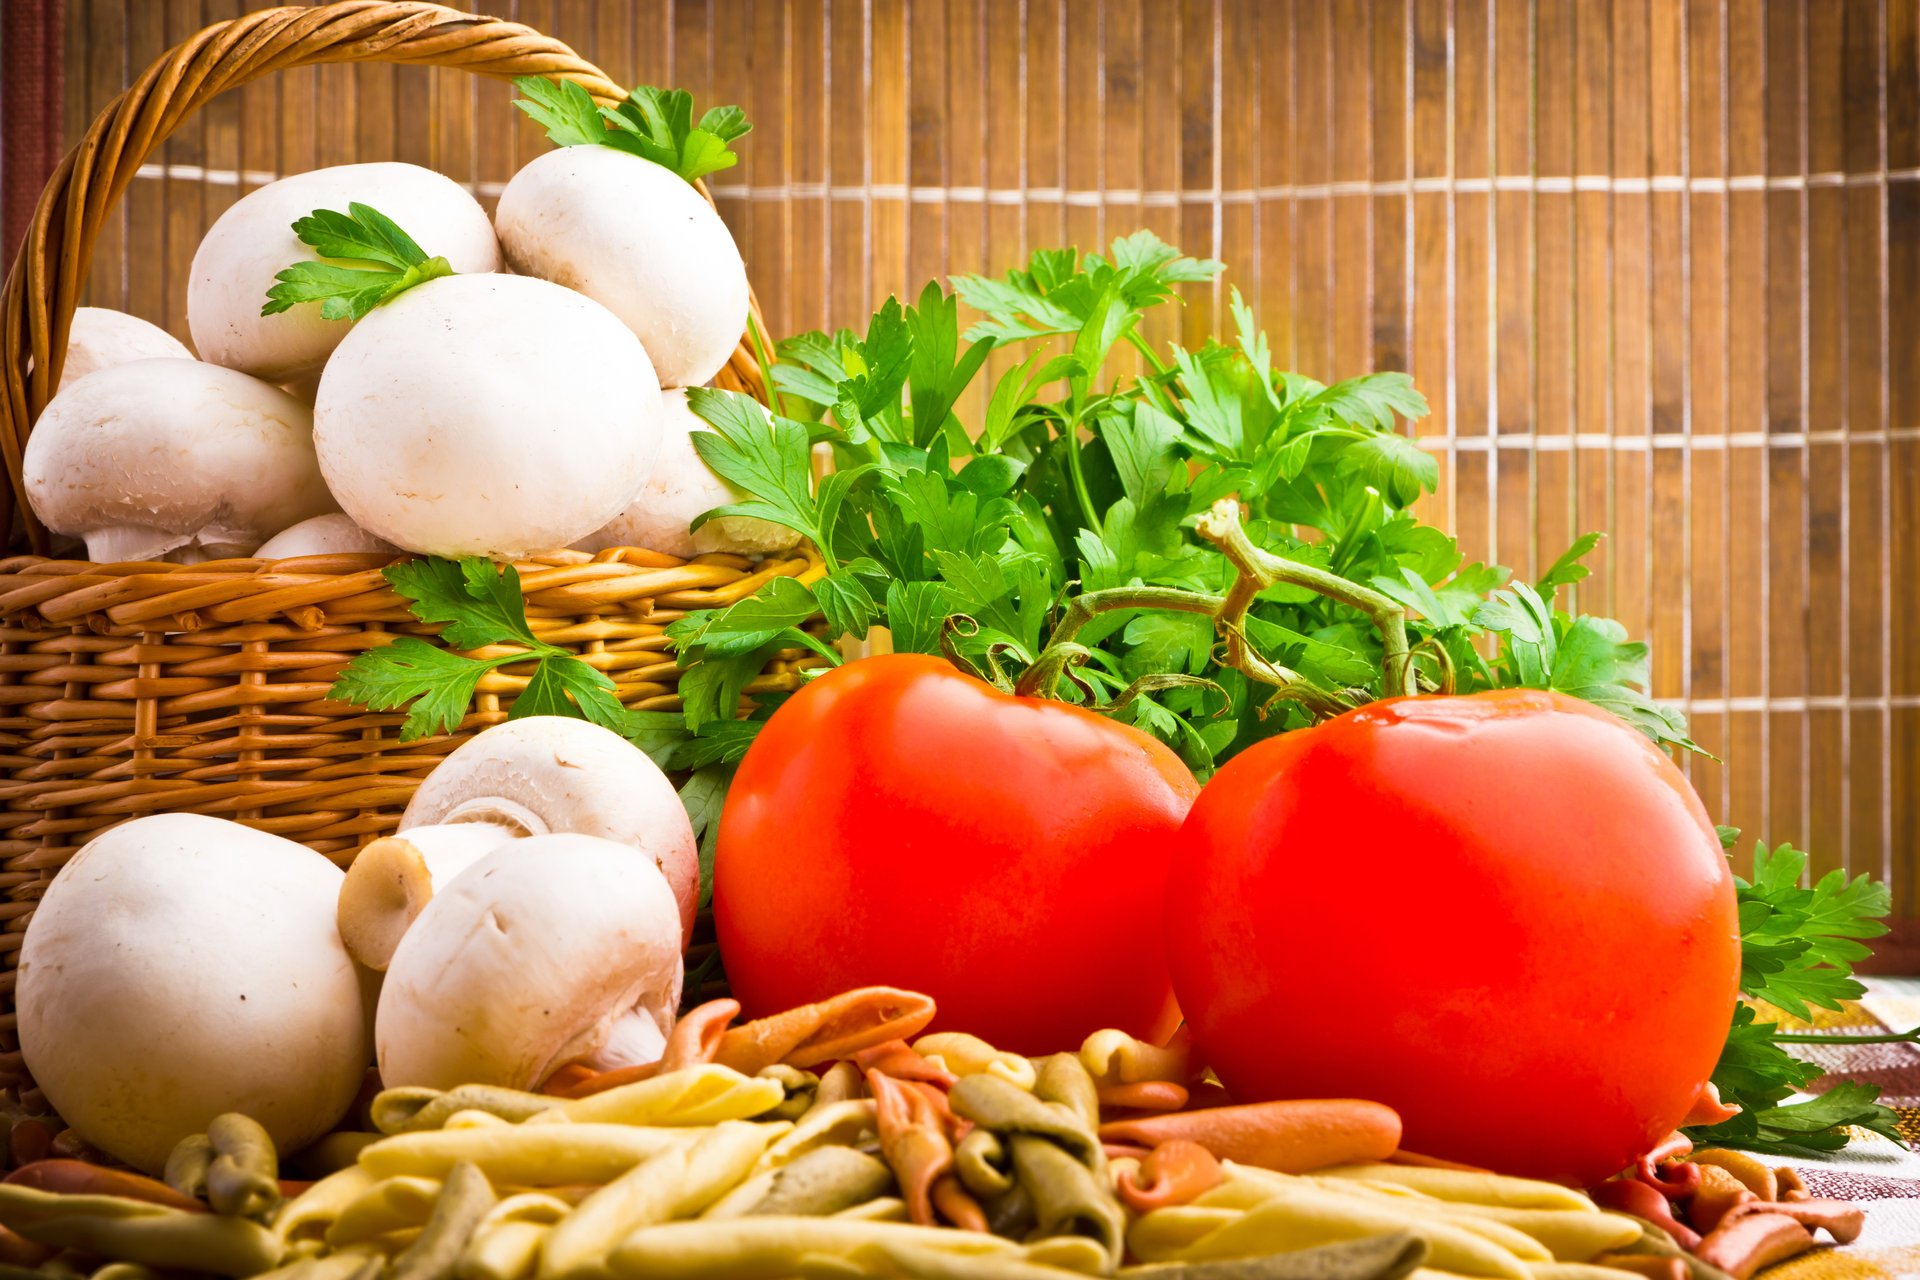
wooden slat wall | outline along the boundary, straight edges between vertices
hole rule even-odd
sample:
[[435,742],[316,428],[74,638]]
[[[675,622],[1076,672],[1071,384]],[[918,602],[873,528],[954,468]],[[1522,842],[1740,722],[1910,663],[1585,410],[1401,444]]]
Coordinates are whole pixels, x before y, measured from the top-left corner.
[[[1620,617],[1654,646],[1656,694],[1690,709],[1699,739],[1728,763],[1689,762],[1714,814],[1770,840],[1805,842],[1818,862],[1895,876],[1903,915],[1920,917],[1920,644],[1914,643],[1920,560],[1920,0],[610,0],[500,0],[488,7],[564,37],[623,82],[666,82],[746,107],[757,128],[716,188],[777,332],[859,321],[877,301],[949,271],[1003,269],[1037,245],[1094,244],[1141,225],[1230,265],[1225,282],[1153,321],[1153,337],[1197,342],[1224,320],[1227,284],[1254,300],[1281,362],[1326,379],[1374,368],[1410,368],[1435,406],[1416,431],[1443,463],[1444,488],[1429,513],[1456,531],[1469,554],[1533,573],[1586,528],[1610,531],[1579,606]],[[497,86],[450,73],[335,66],[251,87],[187,124],[137,184],[100,241],[91,296],[182,329],[183,276],[199,233],[232,199],[275,174],[354,159],[401,158],[439,167],[489,198],[541,141]],[[168,42],[238,10],[240,0],[68,0],[67,126],[70,136]]]

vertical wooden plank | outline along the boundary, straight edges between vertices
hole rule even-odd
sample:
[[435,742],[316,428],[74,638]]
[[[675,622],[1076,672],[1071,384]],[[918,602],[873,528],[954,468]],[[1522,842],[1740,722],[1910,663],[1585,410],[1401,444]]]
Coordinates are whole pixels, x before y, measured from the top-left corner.
[[[1575,521],[1580,530],[1608,530],[1609,536],[1589,559],[1593,574],[1574,588],[1571,596],[1580,610],[1610,616],[1613,610],[1612,563],[1615,553],[1611,458],[1604,448],[1590,448],[1586,442],[1603,440],[1611,431],[1611,288],[1609,255],[1612,201],[1608,191],[1577,184],[1574,194],[1574,370],[1576,447],[1574,455]],[[1575,0],[1574,147],[1576,176],[1598,176],[1610,173],[1612,28],[1609,0]]]
[[[130,184],[124,203],[127,210],[125,309],[186,339],[185,317],[168,307],[165,246],[170,194],[176,185],[166,178],[137,178]],[[163,52],[167,42],[165,5],[130,4],[127,32],[129,66],[142,69]],[[169,163],[174,153],[167,144],[150,155],[148,163]]]
[[[1451,200],[1445,191],[1417,185],[1412,197],[1414,251],[1411,372],[1415,381],[1425,392],[1432,411],[1415,429],[1418,435],[1446,440],[1452,435],[1454,386],[1450,367],[1452,292]],[[1413,179],[1416,184],[1443,183],[1448,173],[1450,36],[1446,0],[1411,0],[1410,34],[1413,50],[1411,109]],[[1422,518],[1457,529],[1453,514],[1452,451],[1439,443],[1440,492],[1419,509]]]
[[[764,0],[712,0],[703,8],[704,26],[696,38],[676,41],[675,55],[683,73],[674,86],[690,91],[696,103],[739,104],[756,127],[751,146],[742,145],[739,165],[715,176],[712,190],[718,210],[730,228],[763,304],[777,314],[785,292],[784,281],[779,277],[780,235],[777,224],[772,233],[771,261],[764,269],[759,265],[762,250],[756,218],[757,188],[765,182],[777,188],[785,169],[785,104],[780,94],[760,95],[766,37],[755,33],[755,20]],[[775,50],[773,74],[778,79],[780,58]],[[776,337],[781,326],[769,316]]]
[[873,209],[870,186],[872,87],[867,55],[870,36],[863,0],[831,0],[829,82],[833,90],[832,127],[826,131],[829,182],[828,323],[833,328],[848,327],[862,320],[873,296],[872,263],[875,248],[868,235]]
[[[1728,608],[1727,519],[1728,454],[1724,446],[1727,424],[1727,199],[1724,190],[1702,184],[1688,194],[1688,368],[1686,427],[1690,439],[1705,442],[1689,451],[1690,499],[1687,523],[1688,594],[1687,695],[1696,700],[1723,700],[1728,694],[1725,653],[1729,627],[1751,628],[1749,608],[1734,617]],[[1690,0],[1686,18],[1688,99],[1687,106],[1688,168],[1696,178],[1726,177],[1722,0]],[[1724,766],[1703,756],[1687,757],[1688,773],[1711,813],[1724,817],[1728,802]],[[1709,753],[1727,758],[1726,713],[1688,708],[1692,735]]]
[[[83,76],[70,68],[69,83],[84,82],[87,88],[87,105],[82,122],[83,128],[126,85],[132,74],[129,55],[132,45],[127,0],[71,0],[77,6],[84,4],[85,71]],[[135,179],[126,197],[106,219],[96,239],[87,295],[90,304],[133,311],[130,283],[129,210],[151,198],[155,184],[148,180]],[[148,316],[186,340],[185,324],[169,325],[166,317]]]
[[[1889,184],[1885,197],[1886,272],[1883,311],[1889,428],[1909,432],[1920,427],[1920,362],[1910,357],[1920,346],[1920,315],[1908,300],[1920,295],[1920,182],[1910,177]],[[1891,606],[1886,623],[1891,637],[1912,637],[1920,625],[1920,606],[1910,585],[1920,581],[1920,440],[1895,436],[1890,447],[1887,534]],[[1885,79],[1886,169],[1898,173],[1920,168],[1920,8],[1910,3],[1886,4]],[[1898,914],[1920,917],[1920,874],[1916,874],[1916,850],[1920,850],[1920,707],[1909,701],[1890,716],[1891,847],[1901,858],[1906,878]],[[1891,647],[1890,694],[1910,701],[1920,696],[1920,645],[1896,641]]]
[[1143,91],[1143,53],[1144,17],[1141,0],[1113,0],[1100,6],[1100,182],[1104,196],[1096,236],[1101,243],[1141,228]]
[[797,0],[789,13],[791,48],[786,68],[792,78],[787,87],[787,116],[791,121],[791,164],[787,178],[793,187],[787,199],[791,228],[787,262],[787,334],[820,328],[828,323],[828,161],[829,105],[834,99],[828,91],[828,34],[826,30],[826,0]]
[[906,74],[907,39],[906,0],[873,0],[869,8],[871,27],[868,57],[872,75],[869,135],[871,184],[886,191],[870,194],[869,262],[871,271],[869,307],[877,306],[885,297],[900,290],[907,273],[907,255],[908,109]]
[[827,164],[829,94],[826,88],[828,58],[825,25],[826,0],[796,0],[789,8],[789,33],[787,37],[788,98],[784,111],[789,122],[789,247],[786,255],[788,278],[784,335],[825,327],[829,300]]
[[[1648,424],[1651,432],[1648,579],[1653,695],[1676,699],[1686,693],[1688,598],[1686,564],[1687,498],[1687,454],[1673,446],[1684,434],[1688,301],[1685,278],[1686,194],[1662,186],[1648,194],[1649,237],[1647,274],[1650,317],[1648,364]],[[1687,176],[1682,8],[1674,4],[1654,4],[1649,12],[1649,170],[1661,178]]]
[[[1850,868],[1887,876],[1894,871],[1888,806],[1893,802],[1885,787],[1890,718],[1885,708],[1868,701],[1886,697],[1887,614],[1883,604],[1889,549],[1885,544],[1884,478],[1889,465],[1883,385],[1887,369],[1880,294],[1886,271],[1880,232],[1885,193],[1876,186],[1856,185],[1845,191],[1844,329],[1846,350],[1845,429],[1848,434],[1844,550],[1847,588],[1845,688],[1853,701],[1847,719],[1846,854]],[[1877,11],[1848,10],[1843,53],[1844,168],[1849,173],[1873,172],[1881,166],[1883,125],[1880,95],[1883,34]],[[1915,873],[1910,856],[1897,868],[1902,887]]]
[[[1181,126],[1180,245],[1189,254],[1218,258],[1220,249],[1213,193],[1218,190],[1219,121],[1215,97],[1218,73],[1213,0],[1180,0],[1181,47],[1179,97]],[[1180,321],[1185,346],[1197,350],[1215,330],[1217,285],[1186,285],[1179,289],[1187,304]]]
[[[212,171],[222,175],[222,181],[203,183],[201,222],[194,232],[194,249],[207,227],[243,194],[236,176],[241,172],[242,95],[229,91],[206,103],[199,113],[203,130],[203,163]],[[200,17],[202,24],[208,25],[237,18],[243,10],[242,0],[203,0]],[[184,290],[187,276],[183,274],[181,303],[184,307]],[[237,180],[227,181],[227,175],[234,175]]]
[[1455,459],[1454,529],[1468,560],[1497,560],[1495,454],[1485,438],[1493,431],[1496,298],[1492,191],[1488,190],[1493,172],[1493,0],[1457,0],[1454,9],[1454,175],[1461,186],[1453,200],[1454,269],[1453,274],[1454,411],[1453,431],[1463,444]]
[[[1848,615],[1844,536],[1848,457],[1843,443],[1809,443],[1803,461],[1806,484],[1805,574],[1809,621],[1804,630],[1807,659],[1806,691],[1813,698],[1845,698]],[[1845,284],[1845,188],[1811,186],[1805,194],[1806,422],[1809,431],[1830,431],[1844,421],[1846,401],[1844,306]],[[1845,773],[1848,761],[1847,716],[1841,709],[1812,709],[1805,714],[1806,830],[1813,877],[1846,863]],[[1809,173],[1832,173],[1844,167],[1843,23],[1810,11],[1805,35],[1806,99],[1804,123]]]
[[[936,275],[945,289],[947,276],[959,272],[983,272],[996,266],[986,258],[986,120],[992,104],[985,91],[984,0],[949,0],[948,42],[952,52],[948,86],[949,180],[954,190],[949,203],[948,251]],[[986,407],[986,392],[978,378],[957,407],[963,421],[979,421]]]
[[[1218,296],[1224,300],[1228,286],[1237,287],[1250,301],[1258,297],[1259,245],[1252,192],[1259,182],[1259,139],[1262,122],[1250,105],[1257,100],[1258,78],[1255,39],[1257,0],[1222,0],[1219,45],[1221,53],[1220,114],[1218,129],[1220,184],[1225,193],[1219,212],[1219,258],[1227,264]],[[1223,303],[1216,302],[1216,333],[1230,334],[1232,321]]]
[[1330,178],[1336,185],[1327,203],[1332,218],[1332,267],[1329,285],[1330,379],[1347,377],[1367,370],[1371,343],[1369,312],[1375,289],[1369,248],[1373,202],[1365,186],[1371,179],[1373,123],[1371,109],[1370,2],[1339,6],[1330,30],[1330,85],[1332,134]]
[[[186,290],[191,261],[206,222],[204,202],[208,184],[196,176],[170,176],[166,179],[161,302],[166,318],[184,317]],[[203,169],[207,165],[205,112],[195,112],[177,128],[161,149],[167,165]],[[164,46],[179,44],[203,25],[200,0],[165,0]]]
[[[1730,433],[1751,438],[1765,431],[1767,371],[1766,324],[1767,262],[1756,249],[1767,237],[1766,194],[1749,184],[1733,185],[1728,194],[1728,359],[1727,396]],[[1751,177],[1764,173],[1766,162],[1765,21],[1761,0],[1730,0],[1724,24],[1727,53],[1724,81],[1727,104],[1727,164],[1731,178]],[[1765,617],[1769,520],[1765,449],[1745,444],[1729,449],[1729,596],[1757,620]],[[1724,821],[1743,829],[1748,843],[1765,835],[1767,750],[1763,713],[1742,711],[1730,716],[1727,752],[1730,803]],[[1765,625],[1730,626],[1728,641],[1728,695],[1737,699],[1759,698],[1765,695],[1767,651]]]
[[674,0],[630,0],[630,7],[633,11],[633,53],[631,80],[622,81],[623,87],[644,84],[659,87],[675,87],[671,71],[672,29]]
[[[1183,179],[1184,117],[1173,105],[1183,100],[1183,24],[1180,6],[1163,0],[1149,0],[1142,9],[1143,84],[1151,86],[1153,110],[1142,109],[1140,167],[1143,203],[1139,213],[1141,223],[1167,242],[1192,253],[1200,247],[1185,243],[1180,198]],[[1149,313],[1143,327],[1147,340],[1159,350],[1182,339],[1183,305],[1159,306]],[[1035,236],[1036,246],[1055,242]],[[1268,6],[1276,13],[1282,5]]]
[[749,119],[755,122],[751,162],[742,175],[749,184],[744,215],[750,228],[747,264],[773,337],[785,336],[797,330],[791,314],[797,285],[790,260],[791,154],[796,132],[788,95],[788,20],[793,8],[784,0],[752,0],[747,16],[747,28],[731,32],[730,55],[719,61],[737,65],[741,46],[746,46],[744,100]]
[[1100,98],[1102,84],[1101,7],[1097,0],[1065,0],[1062,80],[1064,139],[1062,161],[1063,184],[1066,195],[1062,212],[1065,242],[1086,251],[1102,251],[1100,193],[1103,119]]
[[1271,342],[1276,364],[1289,369],[1297,368],[1293,282],[1294,226],[1297,202],[1292,195],[1293,92],[1292,3],[1278,2],[1258,5],[1254,30],[1259,76],[1257,103],[1262,123],[1258,136],[1259,285],[1254,300],[1255,310]]
[[[1785,442],[1768,450],[1769,564],[1768,699],[1797,698],[1807,694],[1806,607],[1806,452],[1803,444]],[[1767,429],[1771,436],[1790,436],[1805,429],[1803,349],[1804,190],[1768,190]],[[1804,174],[1805,88],[1803,78],[1805,12],[1802,0],[1775,0],[1767,5],[1767,173],[1793,177]],[[1767,727],[1769,784],[1767,830],[1770,841],[1804,840],[1805,774],[1804,713],[1769,709]]]
[[[1064,53],[1068,34],[1064,27],[1065,0],[1027,0],[1025,68],[1026,95],[1025,130],[1028,244],[1030,248],[1058,247],[1068,243],[1062,194],[1066,186],[1063,84]],[[1170,81],[1157,81],[1171,93],[1174,87]]]
[[[1612,298],[1613,378],[1612,382],[1613,516],[1611,524],[1613,613],[1633,635],[1648,635],[1651,629],[1648,541],[1651,521],[1651,406],[1650,193],[1624,183],[1613,193]],[[1651,0],[1614,0],[1612,77],[1613,125],[1611,173],[1618,179],[1641,180],[1651,177]]]
[[[1535,332],[1534,196],[1530,186],[1510,190],[1503,184],[1493,192],[1495,333],[1493,431],[1499,435],[1525,435],[1535,426],[1533,347]],[[1534,78],[1530,5],[1495,4],[1493,73],[1494,145],[1492,171],[1496,177],[1527,181],[1535,173],[1532,134]],[[1535,575],[1533,447],[1498,447],[1494,457],[1495,556],[1529,579]]]
[[907,275],[894,288],[905,300],[910,300],[925,281],[937,274],[947,253],[948,214],[946,190],[948,183],[947,87],[949,74],[947,51],[947,0],[908,0],[908,179],[910,187],[907,215]]
[[[358,125],[358,105],[355,93],[356,66],[349,64],[333,64],[316,68],[313,116],[283,123],[312,130],[315,168],[354,163]],[[399,72],[402,88],[397,110],[408,126],[397,130],[400,143],[398,158],[434,169],[440,165],[436,110],[432,88],[433,70],[426,68],[406,68]]]
[[1332,38],[1327,8],[1308,2],[1294,5],[1293,81],[1294,103],[1292,157],[1296,193],[1293,270],[1294,368],[1312,377],[1330,382],[1339,376],[1333,364],[1331,322],[1332,264],[1331,199],[1326,190],[1332,179],[1332,133],[1330,67]]
[[1533,535],[1537,561],[1551,561],[1576,537],[1569,434],[1574,426],[1574,341],[1575,255],[1572,180],[1575,170],[1574,135],[1574,6],[1571,0],[1543,0],[1535,15],[1533,78],[1535,87],[1534,168],[1541,182],[1533,197],[1535,346],[1532,427],[1542,440],[1534,458]]
[[1373,0],[1371,35],[1372,124],[1370,177],[1377,187],[1369,201],[1372,242],[1370,344],[1365,367],[1375,370],[1410,370],[1411,240],[1412,212],[1410,149],[1412,121],[1409,106],[1409,0]]

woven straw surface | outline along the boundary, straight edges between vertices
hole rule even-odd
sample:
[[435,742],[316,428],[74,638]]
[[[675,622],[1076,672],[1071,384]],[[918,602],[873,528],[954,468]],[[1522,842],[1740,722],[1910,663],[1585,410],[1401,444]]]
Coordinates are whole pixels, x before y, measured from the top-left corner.
[[[57,385],[69,326],[99,230],[146,157],[208,99],[275,71],[323,63],[371,61],[459,68],[494,77],[543,74],[575,80],[602,102],[623,96],[611,80],[565,45],[525,26],[422,3],[347,0],[326,7],[269,9],[205,28],[161,57],[101,113],[49,182],[0,300],[0,446],[12,487],[0,490],[0,528],[14,520],[35,553],[0,560],[0,1057],[0,1077],[20,1071],[12,1000],[18,949],[34,904],[57,869],[98,831],[142,814],[185,810],[230,818],[301,841],[343,862],[368,840],[392,829],[418,781],[464,737],[503,718],[531,670],[509,665],[483,678],[474,710],[456,735],[399,743],[400,714],[371,714],[325,699],[332,680],[352,656],[404,634],[431,638],[379,574],[388,556],[334,555],[279,561],[109,565],[46,558],[50,538],[26,507],[21,486],[21,454],[32,424]],[[663,627],[684,612],[744,599],[770,577],[818,574],[819,562],[805,551],[760,564],[718,555],[690,561],[625,548],[597,554],[563,553],[518,565],[533,631],[610,674],[630,708],[673,707],[676,671]],[[765,397],[760,371],[746,337],[715,384]],[[747,693],[792,687],[799,678],[792,664],[775,662]]]

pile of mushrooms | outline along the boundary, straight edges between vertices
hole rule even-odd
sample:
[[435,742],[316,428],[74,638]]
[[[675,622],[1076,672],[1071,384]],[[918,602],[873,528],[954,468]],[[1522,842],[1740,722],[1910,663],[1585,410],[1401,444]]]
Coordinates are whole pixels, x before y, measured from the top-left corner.
[[[121,313],[85,307],[75,315],[59,388],[28,440],[23,465],[28,503],[50,531],[84,542],[89,559],[112,562],[399,552],[503,558],[632,544],[682,556],[716,552],[757,555],[791,548],[798,535],[758,520],[720,519],[691,531],[694,519],[737,496],[702,463],[689,438],[701,426],[678,389],[702,384],[724,367],[747,324],[750,297],[740,252],[719,215],[680,174],[632,153],[586,142],[538,156],[508,182],[492,219],[465,187],[422,166],[396,163],[338,165],[284,178],[246,194],[216,219],[192,259],[185,320],[199,357],[161,329]],[[361,315],[306,302],[262,313],[278,277],[319,254],[296,233],[296,221],[362,206],[375,209],[451,270],[395,292]],[[370,265],[320,258],[330,271]]]
[[27,927],[16,994],[25,1064],[55,1110],[89,1144],[145,1171],[159,1173],[174,1145],[228,1111],[251,1115],[283,1151],[296,1151],[338,1126],[374,1062],[386,1087],[486,1084],[531,1091],[564,1066],[606,1070],[657,1062],[675,1022],[698,873],[692,828],[672,785],[643,752],[609,731],[577,718],[527,717],[490,728],[456,749],[420,786],[399,836],[372,843],[344,874],[324,857],[291,841],[210,816],[175,814],[137,818],[96,837],[58,872]]

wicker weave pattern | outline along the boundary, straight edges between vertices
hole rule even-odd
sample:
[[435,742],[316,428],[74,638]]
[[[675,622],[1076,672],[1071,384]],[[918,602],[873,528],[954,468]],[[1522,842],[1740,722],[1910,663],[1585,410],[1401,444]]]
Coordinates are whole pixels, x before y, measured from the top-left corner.
[[[505,716],[531,669],[509,665],[483,677],[473,711],[455,735],[399,743],[400,714],[373,714],[326,700],[327,690],[345,662],[402,634],[433,638],[379,574],[389,556],[335,555],[280,561],[105,565],[33,555],[0,560],[0,960],[0,1078],[21,1072],[12,1002],[18,951],[33,906],[56,870],[98,831],[142,814],[183,810],[231,818],[305,843],[344,863],[368,840],[392,829],[418,781],[462,739]],[[37,553],[50,541],[25,504],[20,461],[29,430],[57,384],[70,323],[98,230],[151,150],[210,97],[277,70],[329,62],[374,61],[456,67],[499,78],[540,73],[578,81],[599,101],[617,101],[622,91],[565,45],[523,26],[424,3],[348,0],[321,8],[272,8],[207,28],[161,58],[96,120],[50,181],[0,299],[0,445],[12,486],[0,491],[0,528],[17,519]],[[685,562],[652,552],[621,548],[594,555],[563,552],[518,565],[534,633],[610,674],[627,706],[646,709],[675,706],[676,670],[663,627],[689,610],[722,606],[751,594],[772,576],[817,577],[823,566],[808,550],[759,564],[719,554]],[[766,398],[761,374],[746,336],[715,384]],[[794,687],[799,655],[772,664],[747,693]]]

